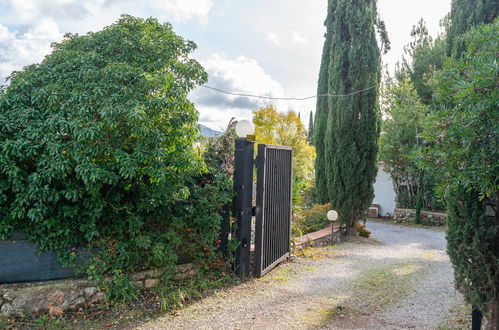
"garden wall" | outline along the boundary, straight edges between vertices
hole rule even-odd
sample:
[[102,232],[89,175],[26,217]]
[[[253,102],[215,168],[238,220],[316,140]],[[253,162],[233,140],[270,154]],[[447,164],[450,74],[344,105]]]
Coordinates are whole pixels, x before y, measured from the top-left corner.
[[[425,211],[421,211],[421,224],[431,225],[442,226],[446,224],[447,220],[447,214],[445,213]],[[415,222],[416,218],[416,209],[410,209],[396,208],[394,214],[393,218],[395,222],[403,223],[404,222]]]
[[[2,284],[0,286],[0,315],[6,316],[15,315],[24,315],[34,312],[38,312],[45,311],[51,313],[58,312],[70,309],[74,309],[85,304],[101,302],[104,300],[104,293],[100,291],[96,281],[81,279],[66,279],[60,280],[39,282]],[[136,286],[142,289],[150,289],[157,286],[163,273],[161,270],[151,270],[132,274],[130,277]],[[188,264],[178,265],[175,269],[175,278],[179,279],[195,275],[199,268],[190,263]]]

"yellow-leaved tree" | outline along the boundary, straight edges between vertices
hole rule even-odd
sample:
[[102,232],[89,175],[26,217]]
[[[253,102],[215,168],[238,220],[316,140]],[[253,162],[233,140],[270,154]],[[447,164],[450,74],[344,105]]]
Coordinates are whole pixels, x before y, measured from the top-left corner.
[[275,145],[288,146],[293,148],[293,192],[296,197],[313,182],[314,176],[315,147],[309,144],[307,137],[307,130],[296,112],[290,111],[285,114],[278,112],[279,111],[272,105],[253,111],[253,121],[255,128],[256,143],[261,144],[271,144]]

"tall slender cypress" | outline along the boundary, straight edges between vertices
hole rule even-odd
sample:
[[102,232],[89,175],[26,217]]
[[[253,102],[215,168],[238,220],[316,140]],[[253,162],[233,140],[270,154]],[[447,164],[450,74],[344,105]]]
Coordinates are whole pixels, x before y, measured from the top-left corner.
[[309,121],[308,138],[309,142],[312,143],[312,139],[314,130],[313,113],[314,112],[310,111]]
[[376,0],[353,1],[349,0],[330,0],[328,5],[327,30],[319,79],[318,94],[345,95],[340,97],[331,96],[318,98],[317,106],[315,139],[317,151],[317,163],[316,170],[318,199],[330,201],[333,208],[338,210],[341,221],[349,232],[353,232],[355,222],[362,219],[373,198],[373,183],[377,172],[376,157],[378,146],[380,120],[378,104],[378,94],[380,78],[381,56],[376,39],[376,27],[383,29],[381,40],[387,44],[386,32],[377,15]]
[[316,148],[315,177],[316,179],[316,191],[315,198],[317,203],[323,204],[328,202],[328,192],[325,163],[325,143],[326,125],[329,112],[328,98],[321,95],[328,94],[329,66],[332,36],[331,27],[332,18],[333,13],[332,9],[335,5],[335,1],[328,0],[328,13],[325,21],[326,31],[319,76],[317,93],[318,95],[315,116],[315,125],[313,135],[313,143]]

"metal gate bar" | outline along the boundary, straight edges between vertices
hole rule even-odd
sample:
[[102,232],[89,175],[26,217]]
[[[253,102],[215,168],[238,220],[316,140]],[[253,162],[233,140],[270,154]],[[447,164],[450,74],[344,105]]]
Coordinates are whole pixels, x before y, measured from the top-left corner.
[[276,146],[260,144],[258,147],[257,168],[257,196],[256,215],[255,238],[255,263],[254,272],[255,276],[262,276],[276,265],[289,256],[290,250],[291,222],[292,168],[292,149],[288,147]]

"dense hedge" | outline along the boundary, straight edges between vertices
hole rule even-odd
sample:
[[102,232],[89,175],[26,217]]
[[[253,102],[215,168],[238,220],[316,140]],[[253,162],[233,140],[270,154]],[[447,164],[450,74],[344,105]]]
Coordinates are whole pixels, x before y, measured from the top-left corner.
[[201,66],[188,56],[195,48],[195,44],[176,35],[169,24],[161,24],[153,18],[145,20],[123,15],[116,23],[100,31],[83,36],[67,35],[40,64],[31,65],[11,75],[9,86],[0,91],[0,239],[7,239],[14,231],[22,231],[41,248],[64,252],[76,246],[90,244],[99,248],[101,254],[93,260],[89,271],[98,274],[172,265],[180,253],[195,257],[212,253],[220,219],[217,210],[232,197],[228,178],[213,167],[208,169],[193,146],[198,134],[198,114],[186,95],[197,84],[205,83],[207,75]]
[[499,214],[497,208],[499,197],[499,136],[498,132],[499,114],[498,108],[499,92],[497,85],[499,78],[499,68],[497,60],[497,51],[499,47],[499,18],[492,23],[471,28],[456,44],[466,46],[465,51],[458,57],[448,59],[443,68],[434,78],[434,109],[426,120],[424,137],[430,143],[424,155],[422,164],[431,169],[440,180],[440,190],[446,195],[449,214],[447,226],[447,251],[454,268],[456,283],[468,302],[482,311],[485,319],[499,321],[496,313],[499,302]]

